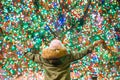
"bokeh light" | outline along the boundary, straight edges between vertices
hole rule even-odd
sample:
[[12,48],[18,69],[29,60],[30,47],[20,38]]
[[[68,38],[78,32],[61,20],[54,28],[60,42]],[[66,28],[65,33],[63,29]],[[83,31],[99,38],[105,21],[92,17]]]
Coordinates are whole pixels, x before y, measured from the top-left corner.
[[[59,37],[59,38],[67,48],[68,52],[70,51],[68,50],[76,50],[80,51],[82,50],[91,43],[102,38],[106,42],[108,50],[104,49],[104,47],[100,45],[93,50],[92,54],[86,56],[82,59],[71,64],[71,78],[73,79],[86,80],[90,79],[93,75],[97,75],[99,79],[99,80],[106,79],[110,79],[114,78],[115,80],[119,80],[120,78],[120,23],[120,9],[119,11],[120,1],[118,0],[91,0],[91,3],[88,8],[87,13],[84,13],[86,4],[88,3],[88,0],[1,0],[0,3],[0,55],[0,69],[0,78],[3,80],[7,80],[12,79],[21,75],[27,76],[27,77],[42,80],[41,77],[42,79],[44,75],[44,71],[45,70],[41,69],[40,65],[26,58],[23,54],[24,50],[26,50],[30,52],[41,54],[43,48],[47,47],[49,42],[53,39],[57,37]],[[83,20],[82,16],[85,15]],[[113,51],[115,52],[110,52],[109,50]],[[42,77],[38,76],[36,75],[41,75]]]

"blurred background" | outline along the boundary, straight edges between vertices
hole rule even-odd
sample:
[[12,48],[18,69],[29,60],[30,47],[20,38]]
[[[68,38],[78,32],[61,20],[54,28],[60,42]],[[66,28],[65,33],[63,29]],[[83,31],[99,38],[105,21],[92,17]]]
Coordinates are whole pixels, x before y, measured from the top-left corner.
[[93,50],[92,54],[88,54],[90,55],[84,57],[80,60],[76,61],[71,64],[71,76],[72,80],[90,80],[94,78],[96,80],[96,78],[99,80],[120,80],[120,0],[0,0],[0,80],[44,80],[44,71],[45,70],[41,69],[40,64],[38,64],[26,58],[23,54],[24,50],[35,53],[40,54],[42,53],[42,49],[48,47],[50,41],[55,38],[58,37],[67,48],[68,52],[71,50],[75,50],[79,51],[83,50],[87,46],[97,40],[103,39],[106,43],[106,49],[101,45],[100,45]]

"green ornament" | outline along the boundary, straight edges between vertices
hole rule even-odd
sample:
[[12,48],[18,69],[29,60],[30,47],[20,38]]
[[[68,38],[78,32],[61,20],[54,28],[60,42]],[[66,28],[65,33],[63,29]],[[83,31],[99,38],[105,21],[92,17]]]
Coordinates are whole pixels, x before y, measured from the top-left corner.
[[0,21],[2,21],[2,16],[0,16]]
[[34,44],[34,49],[39,50],[39,46],[40,47],[37,43],[35,46]]
[[81,48],[78,44],[77,48],[79,52],[81,49]]
[[106,35],[104,34],[101,35],[102,39],[107,40],[108,40]]
[[113,58],[114,63],[115,62],[117,61],[117,57],[115,55]]
[[13,51],[17,50],[16,49],[16,46],[14,44],[11,49]]
[[96,47],[95,50],[98,52],[100,52],[100,47]]
[[43,9],[42,9],[41,13],[42,15],[46,15],[47,14],[47,10]]
[[3,68],[1,69],[6,70],[6,66],[5,65],[1,67]]
[[32,39],[32,35],[28,35],[29,40],[31,37]]
[[33,66],[30,64],[28,64],[28,67],[31,68]]
[[43,26],[45,23],[44,22],[40,22],[40,26]]
[[35,72],[38,72],[39,68],[37,66],[35,69]]
[[32,20],[37,20],[37,16],[35,14],[32,18]]
[[5,36],[4,40],[5,39],[7,42],[9,40],[8,36]]
[[11,59],[10,64],[14,64],[14,61],[12,60]]
[[10,69],[11,74],[14,75],[16,74],[16,71],[12,69]]
[[105,20],[104,19],[103,24],[106,24],[108,22]]
[[110,46],[114,46],[115,44],[114,40],[111,39],[110,42],[109,46],[110,44]]
[[45,32],[44,30],[43,30],[39,32],[40,38],[44,38]]
[[94,37],[94,41],[99,40],[100,40],[100,35],[95,35]]
[[28,23],[23,23],[23,28],[26,29],[28,28]]
[[33,35],[38,36],[39,36],[39,33],[37,32]]
[[106,54],[104,54],[103,57],[104,60],[108,61],[109,59],[108,55]]
[[83,30],[82,29],[82,26],[78,26],[76,29],[79,31]]
[[22,55],[18,55],[19,60],[20,59],[24,57]]

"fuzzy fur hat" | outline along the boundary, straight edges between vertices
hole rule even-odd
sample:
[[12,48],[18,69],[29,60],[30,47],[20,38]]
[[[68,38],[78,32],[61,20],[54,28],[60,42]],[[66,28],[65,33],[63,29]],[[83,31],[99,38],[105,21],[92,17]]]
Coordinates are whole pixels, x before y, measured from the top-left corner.
[[42,55],[41,56],[45,59],[53,59],[60,58],[66,55],[67,55],[67,50],[66,49],[62,44],[60,40],[55,39],[53,40],[52,40],[48,48],[43,49]]

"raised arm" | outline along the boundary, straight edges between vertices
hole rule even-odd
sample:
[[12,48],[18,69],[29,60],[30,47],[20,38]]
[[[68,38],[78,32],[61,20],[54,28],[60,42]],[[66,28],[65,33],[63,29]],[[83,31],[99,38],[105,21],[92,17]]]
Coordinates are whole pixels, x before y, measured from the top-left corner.
[[101,40],[94,42],[94,43],[89,45],[89,46],[86,47],[86,49],[81,51],[82,52],[72,51],[70,54],[70,61],[72,62],[76,60],[78,60],[82,58],[88,54],[89,53],[91,53],[95,46],[97,46],[104,43],[104,41],[102,40]]
[[33,62],[41,63],[41,56],[38,51],[33,50],[35,51],[29,52],[25,51],[24,53],[25,57],[30,58],[28,59],[35,61]]
[[24,55],[31,60],[33,60],[35,62],[40,63],[41,61],[41,55],[40,54],[36,54],[29,52],[25,52]]

